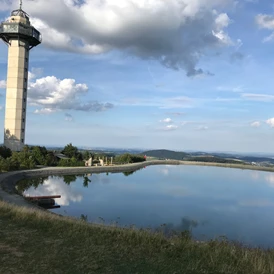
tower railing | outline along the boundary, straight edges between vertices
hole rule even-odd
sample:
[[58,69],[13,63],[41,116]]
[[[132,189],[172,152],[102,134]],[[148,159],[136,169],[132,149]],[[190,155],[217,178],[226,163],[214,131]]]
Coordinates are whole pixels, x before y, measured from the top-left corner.
[[0,26],[0,36],[3,35],[13,36],[16,35],[22,36],[22,38],[30,38],[30,37],[34,38],[33,42],[35,42],[35,40],[38,40],[40,44],[42,40],[42,37],[39,31],[37,31],[34,27],[25,25],[26,24],[18,23],[13,23],[3,22]]

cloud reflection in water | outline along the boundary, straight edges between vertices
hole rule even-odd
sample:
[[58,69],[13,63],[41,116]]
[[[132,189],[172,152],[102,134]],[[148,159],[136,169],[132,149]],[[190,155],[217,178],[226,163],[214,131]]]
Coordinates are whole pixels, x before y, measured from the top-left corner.
[[59,205],[63,206],[67,206],[72,202],[81,202],[83,198],[82,194],[72,189],[70,185],[64,183],[63,178],[59,178],[55,177],[53,178],[49,178],[42,184],[37,188],[31,187],[27,190],[24,193],[25,196],[34,196],[61,195],[61,198],[57,199],[56,201]]

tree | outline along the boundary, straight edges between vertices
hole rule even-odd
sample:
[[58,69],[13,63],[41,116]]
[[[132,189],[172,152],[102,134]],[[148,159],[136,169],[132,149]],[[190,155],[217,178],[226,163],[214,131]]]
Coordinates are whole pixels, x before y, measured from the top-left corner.
[[126,171],[122,173],[126,176],[129,176],[133,174],[135,171]]
[[31,151],[31,152],[33,159],[37,165],[46,165],[47,163],[47,158],[46,160],[47,153],[48,153],[46,148],[45,147],[35,146],[34,146]]
[[83,154],[83,159],[85,160],[89,160],[91,156],[91,153],[89,151],[85,151]]
[[84,187],[88,187],[88,185],[91,181],[88,176],[84,176],[83,179],[84,177],[83,185]]
[[49,166],[55,166],[57,165],[57,161],[56,160],[53,152],[52,151],[48,151],[46,157],[46,165]]
[[27,146],[25,146],[22,152],[13,152],[12,157],[6,159],[11,159],[15,162],[17,162],[20,164],[20,168],[23,169],[30,169],[34,168],[36,164],[32,155]]
[[4,158],[5,159],[9,157],[11,157],[12,153],[10,149],[4,146],[0,146],[0,156]]
[[68,185],[72,184],[71,183],[76,181],[77,180],[77,176],[75,175],[63,175],[62,178],[63,176],[63,181]]
[[72,145],[71,143],[67,145],[66,145],[62,151],[63,154],[70,158],[74,157],[78,160],[82,160],[83,158],[81,153],[79,152],[77,147]]
[[120,164],[127,163],[131,163],[142,162],[146,160],[144,157],[145,156],[138,155],[134,155],[127,153],[123,154],[115,157],[115,159],[114,159],[116,163],[122,163]]

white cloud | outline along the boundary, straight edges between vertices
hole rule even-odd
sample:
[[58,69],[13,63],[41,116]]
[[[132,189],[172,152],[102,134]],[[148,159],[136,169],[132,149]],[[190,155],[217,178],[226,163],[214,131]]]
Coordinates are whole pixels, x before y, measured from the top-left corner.
[[30,103],[45,105],[63,104],[65,100],[65,102],[71,102],[76,99],[76,97],[87,92],[88,88],[86,84],[76,84],[74,79],[58,79],[54,76],[48,76],[36,80],[35,82],[29,82],[29,95]]
[[178,126],[174,125],[167,125],[164,130],[166,131],[170,131],[178,129]]
[[45,0],[34,1],[27,0],[23,3],[25,8],[32,16],[32,24],[43,33],[43,44],[49,48],[89,54],[98,54],[113,50],[120,50],[143,59],[157,60],[165,66],[169,68],[186,70],[188,76],[192,76],[209,73],[200,68],[196,68],[201,56],[206,55],[208,51],[235,44],[225,30],[232,21],[225,12],[219,12],[229,5],[233,6],[233,0],[173,0],[169,1],[155,0],[103,0],[89,0],[83,1],[61,0],[55,0],[53,10],[51,1]]
[[37,78],[37,77],[42,75],[43,73],[43,69],[41,68],[32,68],[31,71],[28,72],[28,80],[31,81]]
[[257,121],[252,122],[251,125],[250,123],[251,127],[256,127],[257,128],[261,126],[261,122]]
[[197,130],[204,131],[209,129],[209,127],[204,125],[200,125],[202,126],[199,126],[195,129]]
[[270,30],[274,30],[274,16],[272,15],[260,14],[256,16],[256,22],[260,28],[265,28]]
[[235,92],[239,92],[239,93],[244,91],[244,87],[242,86],[234,86],[236,87],[228,86],[218,86],[217,89],[218,91],[222,91]]
[[51,114],[57,111],[57,110],[49,108],[40,108],[42,109],[37,109],[33,112],[36,114]]
[[274,118],[271,118],[266,121],[266,122],[270,127],[274,128]]
[[163,123],[169,123],[167,124],[173,123],[172,119],[170,118],[166,118],[162,120],[159,121]]
[[274,16],[272,15],[262,14],[258,14],[255,19],[256,22],[259,27],[265,29],[272,30],[273,32],[268,36],[263,39],[263,42],[268,42],[274,39]]
[[11,0],[0,0],[0,5],[1,3],[0,7],[0,11],[6,11],[10,9],[11,4]]
[[274,187],[274,175],[269,173],[269,175],[268,173],[265,177],[265,179],[270,187]]
[[192,102],[192,99],[188,97],[184,96],[179,96],[177,97],[165,98],[164,101],[160,107],[162,109],[180,108],[190,107],[190,103]]
[[87,102],[82,102],[81,97],[88,93],[88,88],[86,84],[77,84],[75,79],[59,79],[54,76],[48,76],[37,79],[33,82],[29,81],[28,94],[28,101],[30,105],[39,106],[42,108],[38,109],[34,113],[47,114],[61,110],[68,110],[91,111],[103,111],[109,109],[113,107],[113,105],[109,103]]
[[73,120],[73,118],[71,114],[67,113],[65,113],[65,121],[72,122]]
[[274,101],[274,95],[264,94],[257,94],[246,93],[242,94],[242,96],[245,100],[246,99],[255,101],[270,102]]
[[185,108],[190,108],[192,103],[192,99],[188,97],[182,96],[178,96],[180,97],[171,97],[167,98],[159,97],[154,97],[148,98],[150,97],[142,98],[125,98],[120,101],[115,102],[117,105],[144,106],[153,106],[158,107],[161,109]]
[[234,97],[228,98],[223,98],[217,97],[215,100],[215,101],[220,102],[229,102],[240,101],[243,99],[239,98],[232,98]]
[[168,112],[165,114],[170,115],[177,116],[181,116],[187,114],[184,112]]
[[54,179],[50,178],[46,180],[45,181],[42,185],[40,185],[36,188],[32,187],[28,189],[28,190],[24,192],[24,195],[29,196],[53,195],[60,194],[61,194],[61,198],[57,199],[56,200],[57,204],[61,205],[62,206],[67,206],[72,202],[81,202],[83,195],[74,190],[71,186],[64,183],[62,178],[57,178],[55,177]]
[[0,80],[0,89],[5,89],[6,87],[6,81],[4,80]]

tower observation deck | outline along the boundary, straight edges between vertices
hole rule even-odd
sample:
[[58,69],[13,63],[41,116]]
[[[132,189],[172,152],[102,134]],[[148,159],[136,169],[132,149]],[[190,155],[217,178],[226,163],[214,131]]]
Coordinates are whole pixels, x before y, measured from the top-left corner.
[[28,79],[29,53],[30,50],[41,43],[41,33],[31,25],[28,14],[22,10],[22,1],[20,1],[20,8],[11,12],[11,16],[6,21],[1,23],[0,28],[0,39],[4,41],[8,46],[8,64],[7,73],[6,96],[5,116],[4,141],[4,145],[14,151],[21,151],[25,143],[26,121],[27,95]]

